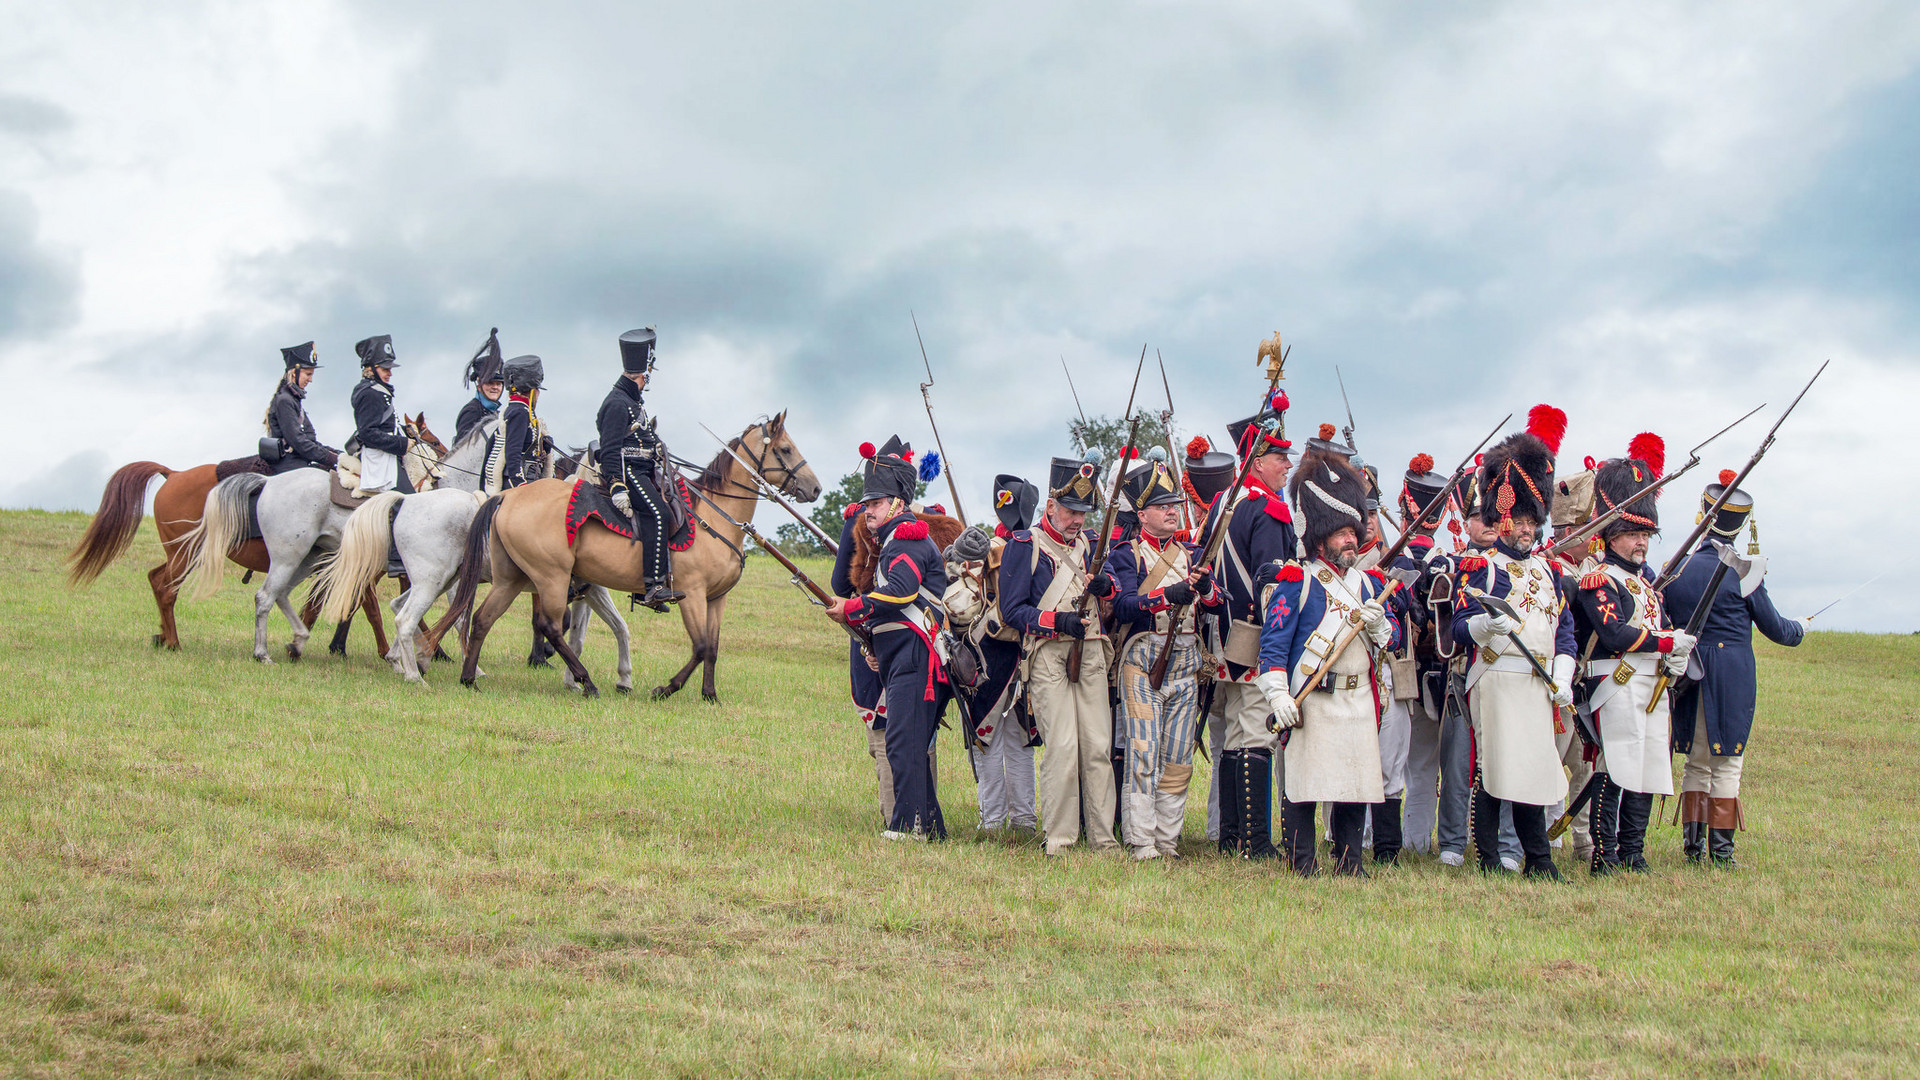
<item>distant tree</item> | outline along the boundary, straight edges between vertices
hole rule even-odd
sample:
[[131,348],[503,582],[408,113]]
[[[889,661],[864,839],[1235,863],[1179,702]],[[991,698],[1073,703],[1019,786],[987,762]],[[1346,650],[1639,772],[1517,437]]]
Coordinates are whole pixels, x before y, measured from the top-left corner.
[[[843,476],[833,488],[824,492],[815,507],[808,515],[809,519],[830,537],[838,538],[844,521],[845,507],[859,500],[864,491],[864,475],[857,470]],[[789,523],[779,527],[776,533],[783,550],[790,553],[798,551],[825,556],[832,554],[815,536],[796,523]],[[916,499],[923,499],[928,487],[924,481],[916,484]]]
[[[1125,420],[1104,415],[1097,415],[1085,421],[1075,418],[1068,421],[1069,438],[1077,448],[1098,448],[1104,468],[1112,462],[1126,443],[1128,425]],[[1143,457],[1153,446],[1165,446],[1165,430],[1156,417],[1142,412],[1135,434],[1134,444]]]

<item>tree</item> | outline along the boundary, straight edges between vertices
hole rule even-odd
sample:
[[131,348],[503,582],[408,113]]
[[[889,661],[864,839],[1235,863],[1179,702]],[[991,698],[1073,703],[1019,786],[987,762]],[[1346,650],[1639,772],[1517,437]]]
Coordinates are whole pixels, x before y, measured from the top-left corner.
[[[1102,415],[1098,415],[1084,421],[1077,418],[1068,421],[1069,436],[1076,446],[1100,450],[1103,471],[1113,461],[1126,443],[1128,426],[1126,420]],[[1142,457],[1153,447],[1166,445],[1165,429],[1152,414],[1141,412],[1133,443]]]
[[[834,488],[824,492],[808,518],[830,537],[838,537],[843,526],[845,507],[859,501],[864,491],[864,473],[857,470],[843,476]],[[787,523],[776,529],[776,537],[783,551],[791,554],[802,553],[824,556],[832,554],[813,534],[796,523]],[[924,498],[928,486],[926,482],[917,482],[915,500]]]

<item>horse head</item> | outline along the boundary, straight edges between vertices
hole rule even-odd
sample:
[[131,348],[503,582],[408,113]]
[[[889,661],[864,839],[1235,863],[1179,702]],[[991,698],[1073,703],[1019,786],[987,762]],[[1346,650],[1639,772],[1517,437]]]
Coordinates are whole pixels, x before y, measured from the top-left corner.
[[823,486],[797,447],[785,426],[786,410],[777,415],[746,430],[739,440],[742,455],[753,461],[761,477],[784,494],[800,502],[812,502],[820,496]]
[[411,417],[402,414],[403,429],[411,444],[406,457],[410,476],[417,491],[439,486],[444,471],[442,465],[449,453],[448,449],[426,425],[423,412]]

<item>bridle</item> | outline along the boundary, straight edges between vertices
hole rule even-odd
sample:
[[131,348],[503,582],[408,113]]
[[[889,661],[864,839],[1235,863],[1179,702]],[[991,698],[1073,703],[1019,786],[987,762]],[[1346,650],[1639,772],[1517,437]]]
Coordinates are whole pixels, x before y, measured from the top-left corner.
[[[790,497],[799,498],[798,493],[789,489],[799,470],[807,467],[807,460],[803,457],[791,464],[787,463],[782,452],[776,453],[772,451],[771,427],[772,421],[768,420],[757,425],[760,435],[758,452],[746,450],[743,437],[737,437],[728,444],[730,448],[739,450],[742,457],[752,460],[755,471],[761,481]],[[757,495],[758,489],[757,485],[744,484],[728,475],[727,480],[732,486]],[[767,463],[770,453],[779,472],[783,474],[780,482],[774,485]]]

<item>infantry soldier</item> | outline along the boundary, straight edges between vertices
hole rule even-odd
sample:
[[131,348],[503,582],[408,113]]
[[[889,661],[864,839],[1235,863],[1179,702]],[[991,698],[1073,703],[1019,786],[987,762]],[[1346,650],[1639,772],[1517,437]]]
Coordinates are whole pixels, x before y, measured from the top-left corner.
[[[1046,854],[1056,855],[1077,841],[1083,816],[1089,844],[1098,851],[1117,848],[1113,832],[1116,804],[1112,761],[1112,718],[1108,698],[1109,640],[1101,633],[1097,615],[1082,615],[1083,596],[1112,597],[1115,587],[1110,577],[1093,564],[1093,546],[1082,528],[1097,499],[1098,459],[1052,458],[1047,499],[1042,517],[1033,529],[1014,531],[1003,551],[999,585],[1001,614],[1024,635],[1022,665],[1033,715],[1046,749],[1039,766],[1040,798]],[[1078,679],[1072,677],[1069,661],[1080,641]]]
[[[1559,432],[1564,430],[1564,415],[1542,405],[1530,413],[1528,431],[1508,437],[1484,455],[1479,476],[1482,521],[1496,529],[1495,545],[1484,554],[1459,559],[1459,602],[1455,608],[1453,634],[1464,646],[1469,638],[1475,651],[1465,678],[1479,767],[1472,811],[1472,829],[1482,871],[1501,871],[1497,842],[1502,804],[1512,804],[1512,821],[1523,852],[1527,876],[1559,878],[1546,834],[1545,809],[1568,794],[1555,734],[1566,725],[1560,711],[1571,705],[1574,664],[1574,627],[1559,573],[1542,557],[1530,553],[1546,520]],[[1495,598],[1519,618],[1510,618],[1480,601],[1481,594]],[[1534,669],[1535,662],[1550,672],[1556,689],[1551,690]]]
[[[1180,483],[1188,501],[1189,517],[1197,525],[1186,538],[1200,543],[1207,539],[1206,527],[1213,519],[1212,509],[1219,496],[1231,487],[1237,474],[1237,463],[1234,455],[1213,450],[1211,442],[1203,436],[1195,436],[1186,446]],[[1205,732],[1217,755],[1224,722],[1212,709],[1218,660],[1224,649],[1226,605],[1199,613],[1199,639],[1206,662],[1199,676],[1201,714],[1206,720]],[[1206,836],[1209,841],[1218,843],[1220,823],[1220,773],[1217,764],[1211,771],[1207,805]]]
[[401,460],[408,450],[409,442],[393,405],[392,372],[398,365],[390,335],[377,335],[356,343],[355,350],[361,362],[361,380],[352,391],[351,401],[356,423],[354,442],[348,449],[357,451],[360,461],[360,483],[355,495],[367,495],[392,489],[411,494],[412,486]]
[[1402,651],[1411,657],[1412,687],[1402,687],[1396,674],[1395,695],[1412,694],[1403,699],[1408,712],[1409,740],[1403,834],[1406,845],[1421,855],[1433,850],[1441,769],[1441,717],[1446,695],[1446,665],[1437,648],[1435,612],[1430,602],[1436,578],[1451,571],[1444,553],[1437,550],[1433,536],[1441,518],[1438,510],[1424,517],[1446,486],[1447,477],[1433,472],[1434,460],[1423,452],[1410,460],[1398,501],[1405,524],[1413,534],[1394,565],[1421,575],[1418,584],[1404,591]]
[[[1594,498],[1594,463],[1588,459],[1586,468],[1577,473],[1557,475],[1551,505],[1554,542],[1591,521]],[[1563,763],[1570,773],[1570,791],[1581,792],[1592,777],[1599,750],[1598,742],[1590,742],[1577,722],[1571,730],[1559,736]],[[1604,550],[1604,542],[1597,537],[1589,541],[1589,548],[1557,554],[1550,560],[1562,574],[1575,580],[1568,594],[1572,596],[1585,561],[1590,557],[1597,559]],[[1570,831],[1574,860],[1590,864],[1593,851],[1589,814],[1581,814],[1571,822]],[[1576,712],[1576,721],[1586,714]],[[1576,699],[1576,710],[1582,704]]]
[[984,663],[984,681],[965,701],[982,830],[1011,827],[1035,831],[1038,826],[1033,749],[1039,740],[1016,671],[1019,665],[1021,632],[1002,615],[997,584],[1007,542],[1016,531],[1030,528],[1039,503],[1039,488],[1016,476],[1004,474],[995,477],[993,502],[997,523],[992,535],[977,525],[963,533],[950,550],[949,584],[945,600],[950,626],[978,648]]
[[[1742,765],[1756,706],[1756,667],[1751,645],[1754,627],[1776,644],[1792,647],[1802,642],[1806,624],[1782,618],[1772,603],[1759,573],[1742,581],[1724,580],[1714,595],[1693,654],[1698,672],[1679,682],[1674,701],[1674,751],[1686,754],[1682,787],[1683,849],[1689,861],[1698,863],[1709,843],[1713,865],[1734,869],[1735,830],[1744,826],[1739,799]],[[1750,555],[1758,559],[1757,527],[1750,522],[1754,502],[1749,494],[1736,488],[1707,527],[1707,544],[1693,554],[1664,593],[1669,612],[1678,617],[1690,616],[1705,594],[1718,562],[1718,547],[1732,544],[1744,523],[1750,529]],[[1701,496],[1704,514],[1736,478],[1728,469]]]
[[894,811],[883,835],[890,839],[945,839],[946,831],[936,792],[929,754],[946,691],[946,678],[934,645],[944,617],[938,604],[947,584],[940,552],[929,536],[929,528],[910,509],[919,476],[898,436],[892,436],[871,460],[861,500],[866,523],[881,550],[872,591],[852,599],[837,599],[828,611],[835,620],[870,629],[888,704],[884,743],[894,785]]
[[662,612],[685,596],[670,585],[671,562],[667,532],[671,518],[655,482],[656,456],[659,446],[653,423],[646,416],[642,396],[655,362],[656,332],[650,327],[624,333],[620,339],[623,373],[601,404],[596,423],[600,441],[599,462],[601,477],[616,509],[632,517],[638,538],[642,541],[646,593],[634,595],[634,602]]
[[[849,636],[849,673],[851,698],[867,735],[868,751],[874,763],[882,828],[889,828],[893,817],[894,794],[892,773],[886,756],[884,687],[878,673],[878,660],[857,641]],[[860,593],[850,573],[857,548],[855,528],[865,508],[858,500],[844,508],[842,529],[831,579],[832,591],[837,598],[852,599]],[[870,471],[873,467],[871,459],[866,459],[863,469]]]
[[1601,775],[1591,817],[1594,850],[1590,869],[1596,875],[1625,869],[1648,872],[1643,846],[1654,794],[1672,794],[1671,735],[1667,700],[1654,694],[1662,668],[1671,676],[1683,675],[1695,640],[1682,630],[1669,630],[1661,597],[1652,587],[1653,571],[1645,565],[1646,551],[1659,526],[1654,491],[1628,504],[1633,495],[1663,473],[1664,445],[1658,437],[1645,432],[1631,440],[1628,457],[1608,461],[1595,470],[1596,511],[1609,511],[1626,503],[1625,512],[1601,530],[1605,555],[1578,581],[1576,618],[1586,664],[1587,705],[1603,746],[1596,768]]
[[502,397],[505,389],[502,353],[497,338],[497,328],[493,328],[488,339],[470,360],[463,378],[463,385],[475,386],[473,398],[464,405],[457,417],[455,433],[455,446],[466,439],[468,434],[490,417],[496,415],[502,407]]
[[267,437],[261,440],[261,456],[270,463],[275,475],[308,466],[332,469],[337,463],[338,451],[319,442],[312,424],[304,410],[304,398],[318,365],[316,344],[309,342],[299,346],[283,348],[284,374],[271,400],[266,417]]
[[535,355],[525,355],[508,360],[504,366],[504,378],[509,394],[509,402],[504,411],[501,435],[488,457],[485,473],[488,489],[503,490],[540,478],[543,472],[542,461],[548,441],[544,433],[544,427],[534,412],[543,382],[543,367],[541,358]]
[[[1282,820],[1282,842],[1294,871],[1308,877],[1316,871],[1315,804],[1328,802],[1336,873],[1365,876],[1360,855],[1368,805],[1384,800],[1379,737],[1380,705],[1374,651],[1394,646],[1400,633],[1383,608],[1384,577],[1357,566],[1365,519],[1366,480],[1344,457],[1310,446],[1289,484],[1289,495],[1301,515],[1302,539],[1310,561],[1289,561],[1278,567],[1260,640],[1258,688],[1286,742]],[[1342,648],[1335,648],[1348,626],[1363,628]],[[1296,706],[1295,693],[1312,688],[1304,701]]]
[[[1224,607],[1224,595],[1208,570],[1196,564],[1200,554],[1196,545],[1176,539],[1182,495],[1168,466],[1156,456],[1131,472],[1123,482],[1123,491],[1138,520],[1138,534],[1112,551],[1105,565],[1118,590],[1114,605],[1120,660],[1118,675],[1122,731],[1125,840],[1136,860],[1176,856],[1190,780],[1199,707],[1198,676],[1203,656],[1194,630],[1201,610]],[[1159,689],[1151,686],[1150,673],[1163,650],[1172,648]],[[1169,647],[1168,625],[1177,612],[1180,621]]]
[[1215,778],[1219,786],[1219,849],[1251,858],[1277,857],[1271,830],[1272,785],[1278,740],[1268,722],[1271,712],[1264,694],[1253,682],[1258,673],[1261,626],[1258,587],[1254,577],[1261,567],[1295,558],[1298,548],[1290,510],[1281,495],[1291,468],[1292,443],[1285,438],[1284,415],[1288,402],[1284,391],[1275,391],[1262,412],[1227,426],[1242,461],[1250,459],[1243,487],[1217,502],[1216,513],[1227,514],[1228,538],[1213,569],[1227,593],[1225,631],[1220,642],[1221,661],[1215,670],[1214,695],[1208,741],[1216,750]]

